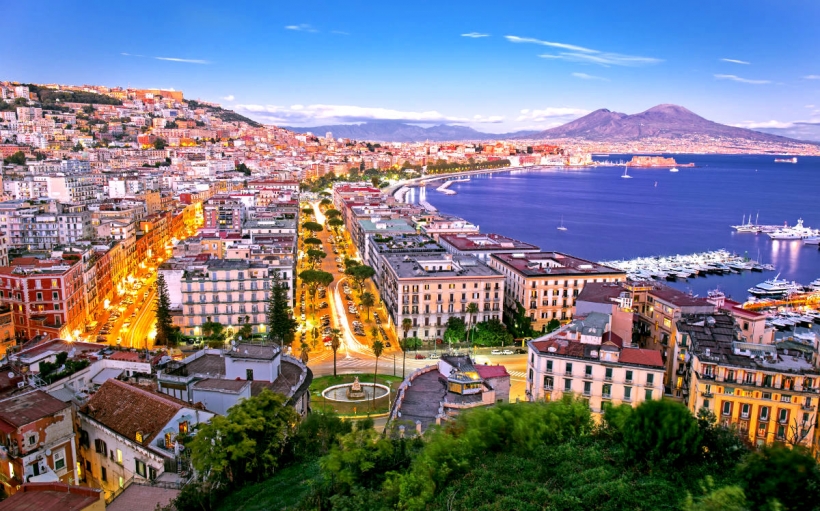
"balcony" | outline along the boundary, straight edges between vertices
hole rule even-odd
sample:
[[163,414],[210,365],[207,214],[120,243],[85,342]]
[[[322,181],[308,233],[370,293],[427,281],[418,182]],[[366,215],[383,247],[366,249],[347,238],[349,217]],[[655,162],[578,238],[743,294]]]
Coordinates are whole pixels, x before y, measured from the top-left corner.
[[769,416],[760,416],[758,420],[762,423],[767,423],[769,420]]
[[549,391],[553,390],[553,385],[546,385],[546,383],[543,387],[544,390]]
[[566,376],[570,376],[569,377],[573,376],[572,371],[567,371],[563,374]]
[[545,371],[545,373],[550,374],[554,373],[553,372],[552,368],[546,368]]
[[710,398],[714,397],[714,394],[710,391],[702,391],[701,394],[703,397]]
[[611,393],[603,393],[602,396],[603,399],[611,399]]
[[803,404],[802,406],[801,404],[801,409],[807,411],[813,411],[815,410],[815,406],[813,405],[809,405]]
[[624,384],[629,385],[633,384],[633,380],[630,378],[628,378],[624,380]]
[[612,381],[612,376],[610,375],[606,376],[606,374],[604,377],[604,381]]

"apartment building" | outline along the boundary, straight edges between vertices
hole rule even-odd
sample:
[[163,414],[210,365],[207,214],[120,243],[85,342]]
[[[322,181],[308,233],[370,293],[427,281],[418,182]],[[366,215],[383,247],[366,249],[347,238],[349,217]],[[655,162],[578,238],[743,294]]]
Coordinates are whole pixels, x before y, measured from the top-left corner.
[[417,234],[409,234],[385,236],[380,233],[370,234],[366,244],[367,252],[362,254],[364,262],[374,268],[375,274],[372,280],[377,289],[382,289],[386,271],[384,266],[385,260],[382,255],[403,255],[427,257],[438,257],[445,253],[444,249],[428,236]]
[[447,252],[457,255],[469,255],[487,262],[492,254],[517,253],[526,253],[539,252],[540,248],[534,245],[501,235],[492,233],[484,234],[480,233],[472,234],[460,233],[462,234],[441,234],[438,239],[439,243]]
[[820,397],[820,370],[814,357],[815,347],[793,342],[783,342],[776,345],[759,344],[746,342],[740,337],[734,318],[724,312],[711,315],[685,318],[678,322],[678,335],[676,341],[680,351],[679,384],[685,397],[684,401],[694,414],[702,408],[710,409],[724,426],[732,425],[749,442],[758,445],[780,442],[812,448],[816,448],[817,420],[817,408]]
[[[270,282],[268,265],[262,262],[227,259],[210,259],[203,264],[194,266],[184,272],[180,283],[181,287],[184,322],[182,329],[186,335],[197,336],[202,335],[201,326],[208,321],[218,322],[226,326],[229,331],[239,329],[242,325],[251,323],[254,333],[266,333],[266,313]],[[292,275],[282,275],[280,270],[280,277],[288,288],[288,299],[292,302]]]
[[237,232],[241,232],[244,219],[244,214],[245,206],[241,200],[222,196],[210,198],[203,206],[204,224],[203,228],[207,230],[221,230]]
[[[442,337],[449,317],[459,317],[468,322],[478,322],[501,318],[503,311],[505,281],[502,275],[482,262],[471,257],[448,254],[413,255],[387,254],[382,256],[383,273],[381,295],[389,315],[389,323],[399,330],[405,318],[411,319],[412,327],[407,336],[432,339]],[[478,305],[478,312],[470,318],[466,307],[471,303]]]
[[605,405],[629,404],[636,407],[644,401],[663,398],[663,385],[664,365],[658,351],[625,347],[623,340],[611,331],[611,317],[605,314],[591,313],[584,318],[580,318],[556,331],[528,342],[527,394],[531,400],[559,400],[566,394],[581,396],[588,401],[593,414],[602,414]]
[[144,481],[153,481],[167,472],[170,477],[166,478],[172,483],[177,471],[185,462],[179,455],[178,437],[190,434],[198,424],[210,421],[214,414],[187,404],[164,394],[128,384],[114,379],[108,379],[78,412],[79,426],[79,459],[84,469],[86,478],[94,481],[93,486],[103,489],[107,497],[121,488],[132,478]]
[[361,219],[357,221],[356,225],[351,226],[349,230],[354,243],[359,253],[365,256],[371,252],[368,244],[374,239],[382,239],[412,235],[416,234],[416,229],[412,226],[403,218],[392,219],[386,218],[373,217],[368,219]]
[[413,217],[416,228],[438,241],[441,235],[454,234],[469,234],[474,235],[480,232],[479,226],[472,224],[468,221],[456,216],[438,213],[432,214],[427,214]]
[[626,274],[622,271],[558,252],[532,252],[528,253],[492,254],[489,260],[489,265],[505,276],[505,281],[507,314],[515,314],[518,303],[522,306],[532,321],[532,328],[544,331],[551,320],[564,321],[572,318],[576,298],[588,282],[621,282],[626,280]]
[[66,483],[77,482],[77,455],[74,440],[75,435],[73,425],[71,404],[63,402],[40,390],[34,390],[29,392],[21,393],[0,401],[0,456],[3,461],[0,465],[0,481],[6,494],[14,494],[20,484],[31,482],[45,482],[58,480]]
[[85,286],[83,276],[84,266],[81,261],[70,259],[39,259],[28,257],[14,259],[10,266],[0,267],[0,303],[11,306],[15,331],[20,338],[29,339],[38,335],[44,335],[51,338],[70,338],[84,328],[87,312],[87,306],[85,298]]

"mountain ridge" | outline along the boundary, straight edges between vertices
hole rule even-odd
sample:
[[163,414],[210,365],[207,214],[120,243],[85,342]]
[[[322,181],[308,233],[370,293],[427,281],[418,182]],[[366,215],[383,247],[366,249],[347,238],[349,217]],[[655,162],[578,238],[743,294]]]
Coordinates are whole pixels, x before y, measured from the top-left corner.
[[537,130],[525,130],[501,134],[485,133],[466,126],[445,124],[435,125],[426,128],[400,121],[387,121],[371,121],[359,124],[345,124],[308,127],[282,127],[288,130],[303,134],[309,132],[317,136],[324,136],[326,132],[331,132],[334,138],[346,138],[356,140],[365,140],[377,142],[416,142],[431,141],[438,142],[468,140],[500,140],[521,137],[537,132]]

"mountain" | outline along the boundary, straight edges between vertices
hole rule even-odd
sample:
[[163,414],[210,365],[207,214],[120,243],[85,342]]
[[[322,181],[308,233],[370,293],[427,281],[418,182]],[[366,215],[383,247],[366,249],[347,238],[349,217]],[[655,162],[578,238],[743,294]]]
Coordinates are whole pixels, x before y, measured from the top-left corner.
[[638,114],[629,115],[604,109],[597,110],[585,116],[558,127],[539,132],[533,135],[515,137],[538,139],[573,138],[594,141],[610,141],[617,142],[638,140],[648,138],[663,138],[674,139],[700,136],[733,138],[761,142],[795,142],[794,140],[774,134],[723,125],[703,118],[683,107],[669,104],[662,104]]
[[791,127],[785,128],[757,128],[756,131],[787,137],[799,140],[814,142],[820,142],[820,123],[802,122],[796,122]]
[[360,124],[349,124],[309,127],[286,127],[286,129],[299,133],[310,132],[317,136],[324,136],[327,132],[331,132],[333,137],[380,142],[412,142],[435,141],[490,140],[499,140],[517,137],[525,137],[537,131],[523,131],[501,134],[484,133],[465,126],[443,124],[432,126],[426,128],[419,126],[398,121],[374,121]]

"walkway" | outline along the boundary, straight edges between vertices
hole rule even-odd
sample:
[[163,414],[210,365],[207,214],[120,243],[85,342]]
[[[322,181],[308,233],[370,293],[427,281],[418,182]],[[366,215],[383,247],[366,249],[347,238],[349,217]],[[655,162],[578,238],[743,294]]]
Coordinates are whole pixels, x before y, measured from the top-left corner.
[[410,421],[414,423],[420,420],[423,432],[432,424],[435,424],[435,418],[438,414],[440,405],[444,400],[447,393],[446,382],[439,380],[440,374],[438,370],[434,370],[422,374],[413,380],[412,385],[407,388],[400,409],[401,417],[396,421]]

